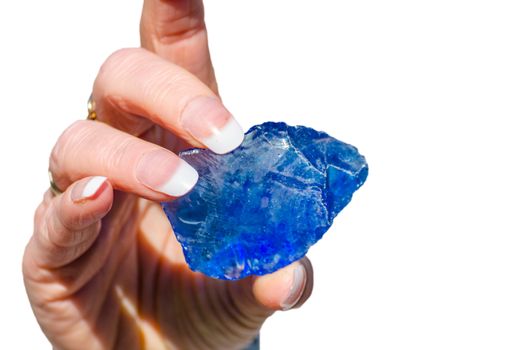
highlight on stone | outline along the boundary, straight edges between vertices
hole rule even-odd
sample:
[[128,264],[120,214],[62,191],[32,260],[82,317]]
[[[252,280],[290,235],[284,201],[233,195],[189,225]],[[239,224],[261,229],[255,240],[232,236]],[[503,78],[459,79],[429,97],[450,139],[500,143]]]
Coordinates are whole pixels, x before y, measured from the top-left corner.
[[252,127],[247,133],[241,146],[232,152],[224,155],[218,155],[208,150],[196,149],[181,152],[180,156],[198,171],[200,178],[191,192],[171,202],[161,203],[169,219],[175,234],[182,246],[186,260],[191,269],[219,279],[238,279],[251,275],[261,275],[273,272],[303,257],[311,246],[316,243],[331,226],[335,217],[350,201],[354,192],[364,183],[368,174],[368,165],[357,149],[326,134],[303,126],[289,126],[284,123],[269,122]]

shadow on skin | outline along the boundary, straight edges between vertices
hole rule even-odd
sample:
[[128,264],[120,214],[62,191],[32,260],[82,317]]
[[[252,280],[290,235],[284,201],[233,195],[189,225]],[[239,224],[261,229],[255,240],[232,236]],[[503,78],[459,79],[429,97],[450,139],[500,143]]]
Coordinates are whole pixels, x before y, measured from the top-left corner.
[[[116,192],[113,211],[104,220],[112,220],[114,226],[105,225],[96,242],[104,247],[108,239],[113,242],[104,256],[105,262],[100,272],[82,288],[71,297],[80,314],[84,315],[82,322],[88,323],[103,348],[130,349],[155,348],[228,349],[243,348],[255,338],[263,321],[273,313],[256,302],[252,292],[254,276],[237,281],[216,280],[190,270],[184,260],[183,253],[159,204],[136,198],[124,193]],[[84,256],[79,259],[89,264],[89,257]],[[62,281],[67,287],[71,280],[67,278]],[[75,261],[73,265],[83,263]]]

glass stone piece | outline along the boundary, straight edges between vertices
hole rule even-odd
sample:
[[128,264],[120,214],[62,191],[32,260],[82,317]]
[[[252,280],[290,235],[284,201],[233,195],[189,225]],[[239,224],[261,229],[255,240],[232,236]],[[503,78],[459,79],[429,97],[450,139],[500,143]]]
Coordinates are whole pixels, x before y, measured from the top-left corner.
[[273,272],[303,257],[311,246],[316,243],[331,226],[334,218],[350,201],[354,192],[365,182],[368,172],[368,166],[364,158],[355,147],[339,141],[325,133],[301,126],[292,127],[284,123],[267,122],[253,127],[247,132],[241,146],[232,152],[224,155],[218,155],[208,150],[194,149],[183,152],[179,155],[198,171],[200,178],[191,192],[171,202],[161,204],[181,245],[190,268],[215,278],[233,280],[252,275],[261,275]]

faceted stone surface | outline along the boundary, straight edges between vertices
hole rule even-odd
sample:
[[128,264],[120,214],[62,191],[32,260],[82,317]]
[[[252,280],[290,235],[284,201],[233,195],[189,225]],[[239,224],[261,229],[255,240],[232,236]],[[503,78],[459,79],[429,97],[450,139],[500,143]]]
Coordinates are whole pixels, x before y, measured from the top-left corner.
[[285,124],[268,122],[251,128],[246,134],[243,144],[237,150],[225,155],[217,155],[207,150],[197,149],[181,152],[181,156],[198,171],[200,177],[196,186],[190,193],[174,201],[162,204],[174,231],[183,248],[186,260],[191,268],[212,277],[223,279],[238,279],[252,274],[259,275],[270,273],[303,257],[311,246],[320,239],[332,224],[334,218],[350,201],[353,193],[365,182],[368,172],[368,167],[364,157],[352,146],[337,140],[324,133],[302,126],[292,127]]

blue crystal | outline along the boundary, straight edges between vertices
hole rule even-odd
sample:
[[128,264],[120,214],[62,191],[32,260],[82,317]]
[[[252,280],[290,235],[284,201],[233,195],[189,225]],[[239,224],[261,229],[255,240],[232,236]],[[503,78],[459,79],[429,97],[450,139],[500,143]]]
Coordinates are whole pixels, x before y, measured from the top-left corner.
[[334,218],[350,201],[353,193],[365,182],[368,172],[368,167],[364,157],[352,146],[337,140],[324,133],[302,126],[292,127],[285,124],[268,122],[251,128],[246,134],[244,141],[238,149],[226,155],[217,155],[207,150],[195,149],[183,152],[179,155],[198,171],[200,177],[194,189],[186,195],[173,201],[161,204],[181,245],[190,268],[212,277],[223,279],[238,279],[252,274],[261,275],[275,271],[303,257],[311,246],[319,240],[332,224]]

